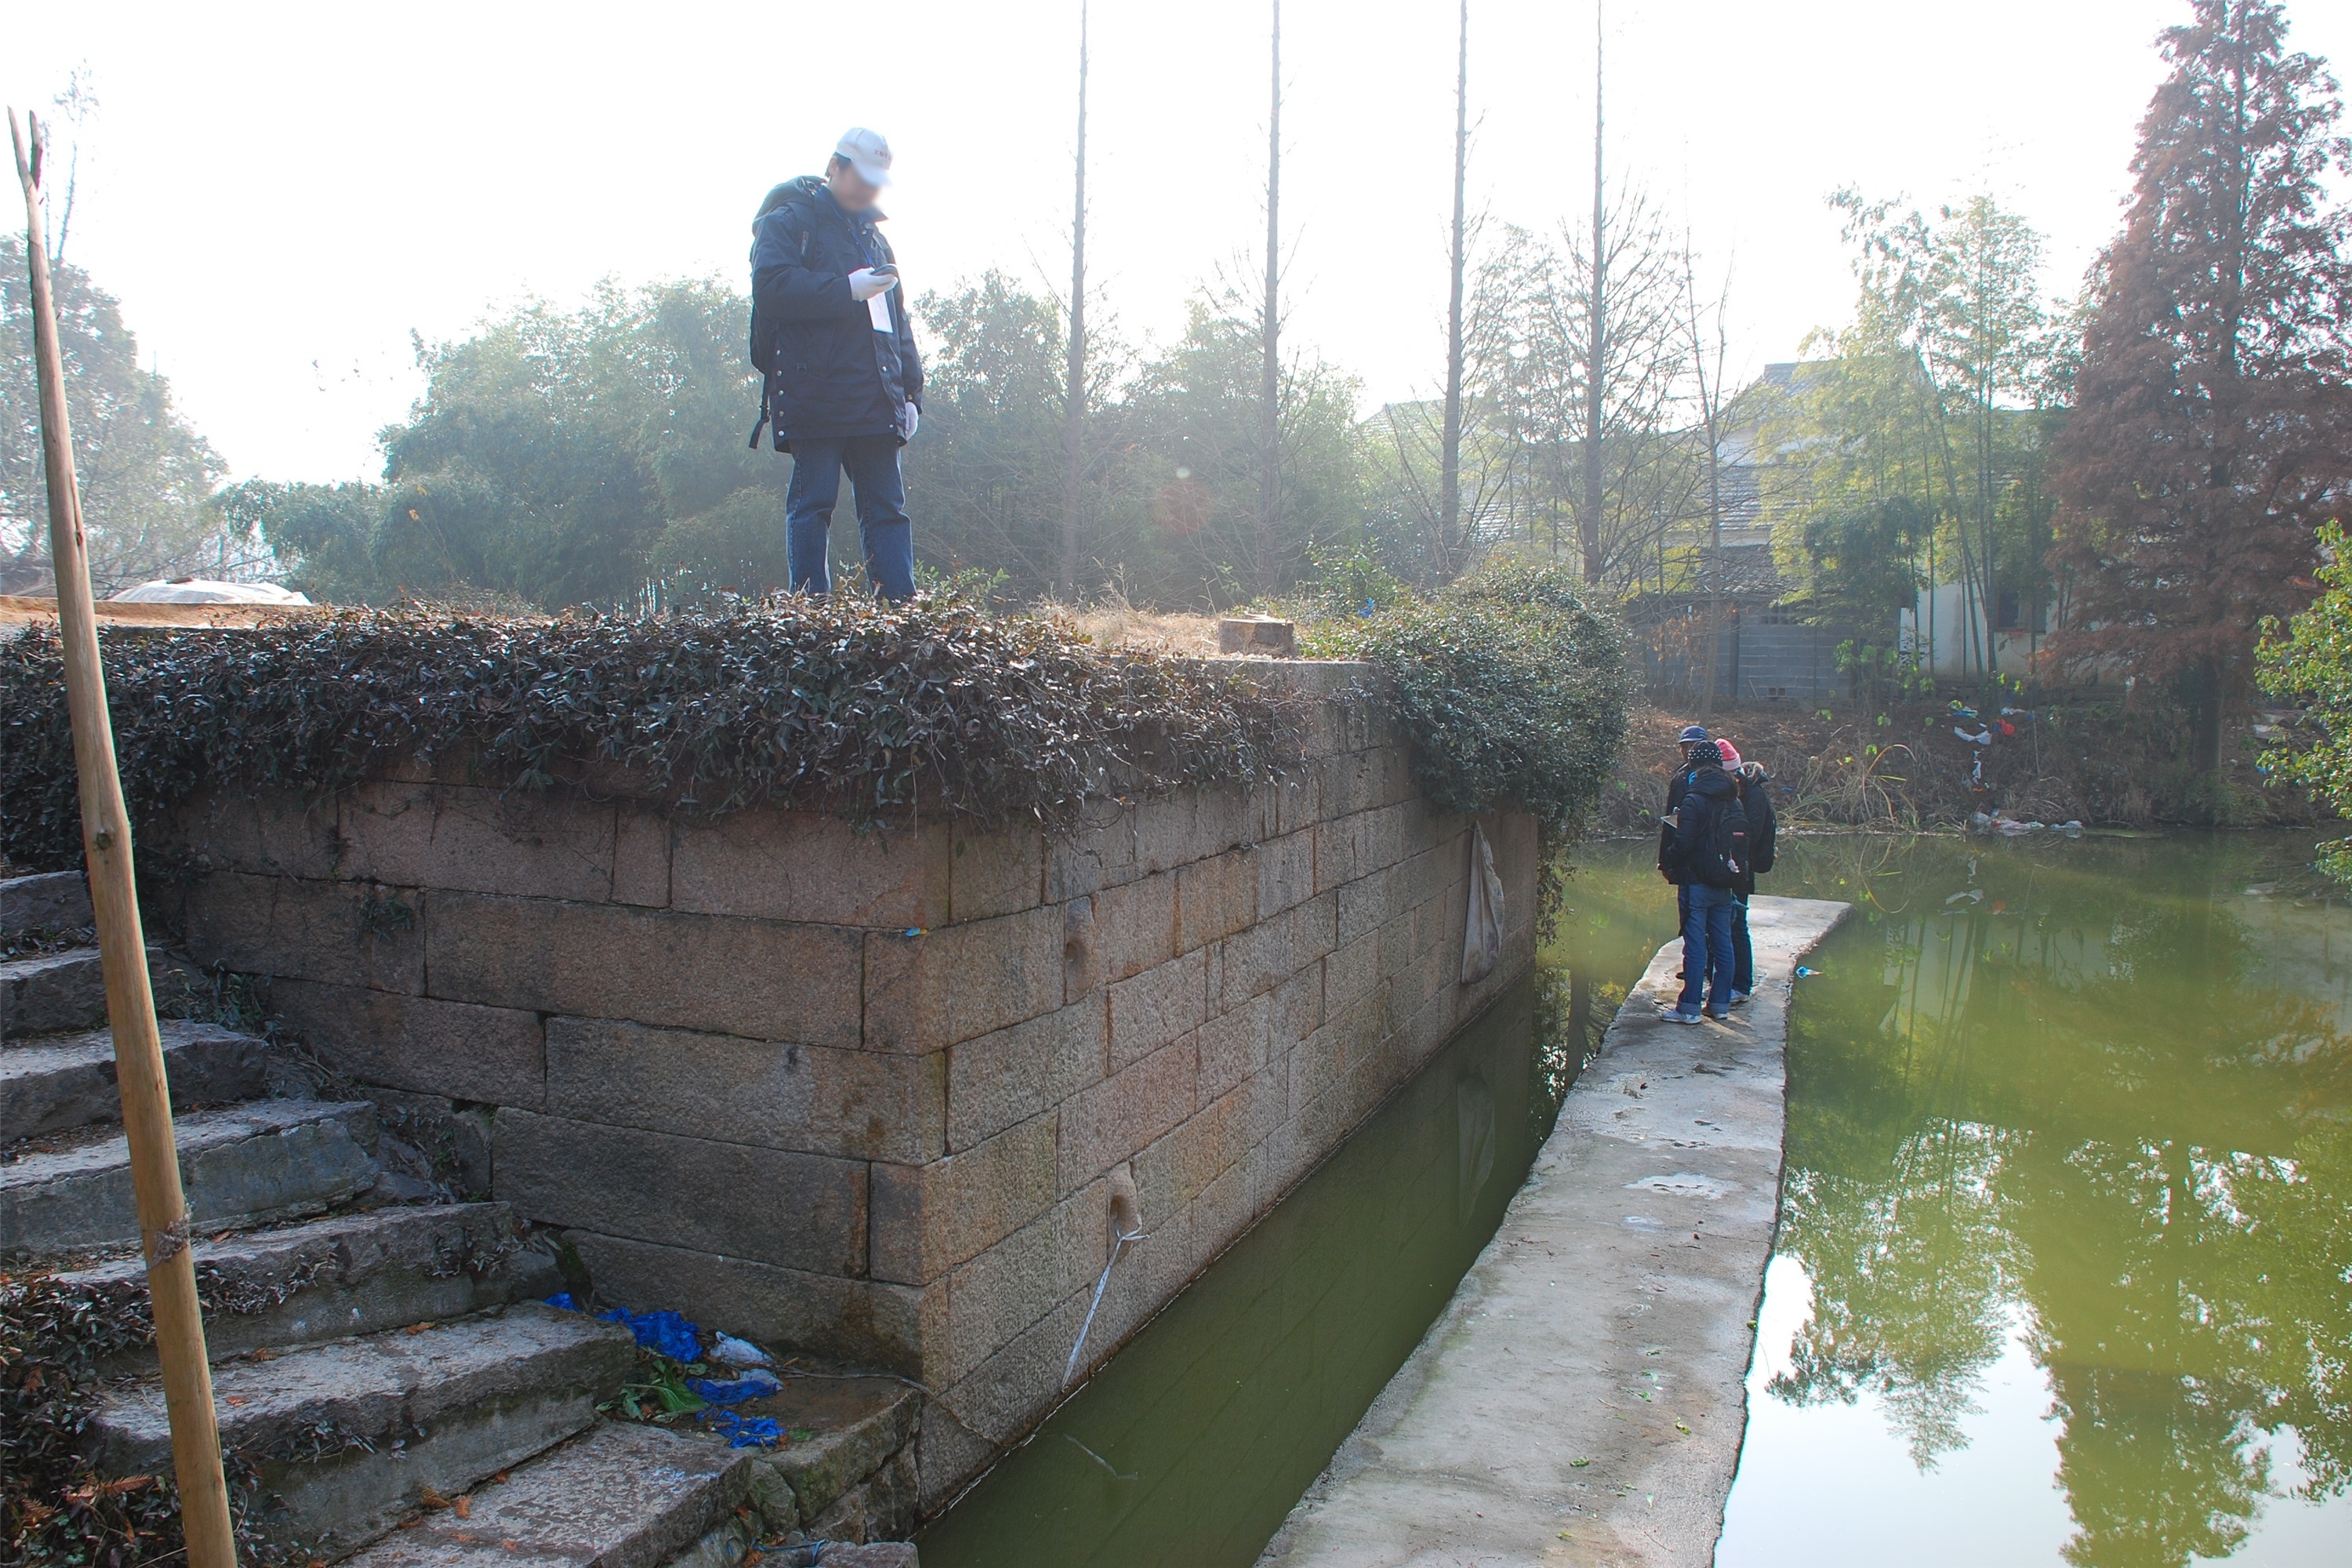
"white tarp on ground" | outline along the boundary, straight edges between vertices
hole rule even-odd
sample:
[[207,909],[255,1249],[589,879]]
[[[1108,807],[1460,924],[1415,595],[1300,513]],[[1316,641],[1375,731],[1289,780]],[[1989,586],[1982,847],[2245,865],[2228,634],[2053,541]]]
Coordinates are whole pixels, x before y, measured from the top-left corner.
[[152,581],[115,594],[108,602],[195,605],[218,604],[307,606],[312,603],[304,595],[268,583],[232,583],[201,578],[172,581]]

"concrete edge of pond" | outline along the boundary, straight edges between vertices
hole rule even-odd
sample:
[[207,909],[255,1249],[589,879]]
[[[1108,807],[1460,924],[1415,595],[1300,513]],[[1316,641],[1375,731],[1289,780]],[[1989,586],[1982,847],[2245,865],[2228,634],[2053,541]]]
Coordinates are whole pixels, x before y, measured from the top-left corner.
[[1381,1565],[1643,1564],[1698,1568],[1712,1562],[1746,1425],[1745,1382],[1777,1216],[1784,1138],[1786,1016],[1794,968],[1852,909],[1840,901],[1757,898],[1750,908],[1759,994],[1728,1022],[1674,1027],[1654,1016],[1679,985],[1680,943],[1662,946],[1564,1103],[1556,1127],[1496,1233],[1436,1321],[1265,1550],[1260,1568],[1377,1568]]

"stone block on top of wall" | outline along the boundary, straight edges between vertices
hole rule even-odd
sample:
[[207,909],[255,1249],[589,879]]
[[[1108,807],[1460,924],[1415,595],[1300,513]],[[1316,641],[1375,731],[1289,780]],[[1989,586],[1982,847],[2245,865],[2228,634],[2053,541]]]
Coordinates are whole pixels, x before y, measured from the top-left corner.
[[950,857],[950,918],[959,922],[1018,912],[1036,907],[1043,900],[1045,835],[1036,828],[982,831],[959,826],[951,831],[952,847]]
[[1209,1014],[1212,951],[1203,947],[1108,987],[1108,1032],[1107,1058],[1109,1069],[1115,1073],[1195,1029]]
[[671,824],[667,818],[651,811],[623,805],[616,813],[612,894],[614,902],[643,907],[664,908],[669,903],[671,871]]
[[614,906],[461,893],[432,895],[425,921],[431,995],[577,1016],[612,1018],[748,1037],[853,1047],[860,1041],[861,932],[829,926],[781,924]]
[[871,1049],[908,1053],[933,1052],[1057,1009],[1063,1005],[1066,915],[1051,906],[910,935],[897,931],[866,932],[864,963],[864,1043]]
[[306,802],[293,794],[269,795],[206,789],[174,809],[161,837],[164,843],[209,861],[214,867],[247,872],[323,879],[336,875],[337,809],[333,801]]
[[220,964],[242,973],[310,979],[413,994],[424,991],[426,957],[422,894],[415,889],[216,871],[189,885],[183,911],[190,953],[203,966]]
[[563,794],[514,790],[504,792],[465,786],[368,783],[344,795],[338,818],[342,847],[337,869],[344,877],[432,889],[485,892],[526,889],[541,896],[603,902],[611,893],[615,812],[614,806]]
[[870,1167],[873,1212],[871,1277],[910,1285],[926,1285],[1049,1210],[1055,1201],[1058,1114],[1049,1112],[999,1133],[968,1149],[918,1167],[877,1163]]
[[1058,1189],[1071,1193],[1138,1152],[1194,1113],[1197,1105],[1198,1061],[1196,1038],[1190,1033],[1079,1093],[1061,1109]]
[[534,1220],[623,1237],[752,1259],[816,1273],[856,1277],[867,1273],[867,1166],[861,1162],[586,1122],[501,1108],[494,1126],[495,1194]]
[[283,979],[270,985],[269,1005],[301,1039],[336,1068],[364,1084],[485,1103],[543,1110],[546,1068],[542,1022],[536,1012],[490,1007],[331,983]]
[[761,807],[712,818],[679,818],[672,831],[669,906],[680,910],[775,921],[902,930],[946,923],[950,914],[950,832],[944,823],[861,832],[837,816]]
[[758,1343],[795,1346],[926,1381],[926,1346],[938,1357],[945,1342],[947,1291],[944,1282],[927,1290],[880,1281],[813,1272],[742,1258],[575,1228],[565,1232],[604,1300],[641,1311],[690,1304],[696,1320]]
[[1052,1109],[1104,1077],[1106,1010],[1099,996],[1090,996],[1057,1011],[952,1046],[946,1054],[947,1146],[954,1153]]
[[940,1056],[916,1057],[653,1027],[607,1020],[557,1017],[547,1021],[546,1111],[578,1121],[815,1153],[917,1163],[945,1153],[945,1063]]

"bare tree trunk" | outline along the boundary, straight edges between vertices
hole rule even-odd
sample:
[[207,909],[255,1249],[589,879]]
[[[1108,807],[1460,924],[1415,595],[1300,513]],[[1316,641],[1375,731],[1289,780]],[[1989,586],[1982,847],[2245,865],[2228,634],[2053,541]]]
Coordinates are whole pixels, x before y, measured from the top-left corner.
[[1065,601],[1076,599],[1082,530],[1085,428],[1087,416],[1087,374],[1085,238],[1087,219],[1086,182],[1087,89],[1088,68],[1087,5],[1082,0],[1080,47],[1078,59],[1074,224],[1072,242],[1072,279],[1069,308],[1064,443],[1066,462],[1059,568],[1059,589]]
[[1710,379],[1699,304],[1696,291],[1695,259],[1692,242],[1686,232],[1683,250],[1692,360],[1699,400],[1703,433],[1707,442],[1706,463],[1709,536],[1706,673],[1702,712],[1713,714],[1721,686],[1719,665],[1723,600],[1723,572],[1720,478],[1722,362],[1727,356],[1722,347],[1723,320],[1720,301],[1717,316],[1718,347],[1716,374]]
[[1278,200],[1282,85],[1280,60],[1280,0],[1272,0],[1270,126],[1266,196],[1267,223],[1265,293],[1263,304],[1263,363],[1257,575],[1260,593],[1271,594],[1276,586],[1276,537],[1279,496],[1280,429],[1279,293],[1280,270]]
[[1603,569],[1601,531],[1603,489],[1601,431],[1604,411],[1607,319],[1607,249],[1603,157],[1602,50],[1601,5],[1596,1],[1595,33],[1596,37],[1592,259],[1585,415],[1582,513],[1579,520],[1583,555],[1582,575],[1587,584],[1600,584]]
[[1460,455],[1463,413],[1466,153],[1467,142],[1466,87],[1468,0],[1461,0],[1457,71],[1457,120],[1454,153],[1447,364],[1440,479],[1440,519],[1441,568],[1450,573],[1454,565],[1454,546],[1460,531]]
[[26,212],[26,249],[39,426],[58,618],[58,636],[75,759],[87,879],[97,924],[109,1023],[165,1402],[187,1563],[193,1568],[236,1568],[236,1548],[190,1237],[190,1222],[178,1161],[166,1062],[160,1037],[137,896],[131,826],[122,790],[94,614],[85,529],[73,458],[65,364],[59,346],[43,209],[46,139],[39,119],[28,114],[23,137],[11,110],[8,123]]

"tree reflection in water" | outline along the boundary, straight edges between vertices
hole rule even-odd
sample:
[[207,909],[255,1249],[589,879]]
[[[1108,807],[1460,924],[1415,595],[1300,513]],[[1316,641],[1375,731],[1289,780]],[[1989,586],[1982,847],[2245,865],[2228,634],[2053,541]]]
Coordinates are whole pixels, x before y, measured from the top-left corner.
[[2063,1555],[2084,1568],[2176,1564],[2235,1550],[2266,1497],[2329,1498],[2345,1490],[2352,1450],[2352,917],[2272,838],[2177,838],[1990,847],[1949,841],[1799,844],[1776,890],[1853,899],[1861,914],[1830,942],[1791,1020],[1788,1161],[1779,1248],[1811,1278],[1814,1308],[1770,1394],[1797,1405],[1874,1398],[1923,1471],[1960,1447],[1986,1373],[2020,1332],[2050,1382],[2063,1485],[2076,1530]]

